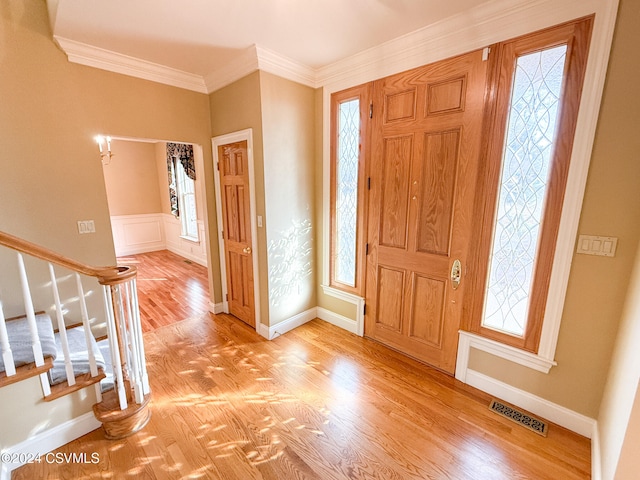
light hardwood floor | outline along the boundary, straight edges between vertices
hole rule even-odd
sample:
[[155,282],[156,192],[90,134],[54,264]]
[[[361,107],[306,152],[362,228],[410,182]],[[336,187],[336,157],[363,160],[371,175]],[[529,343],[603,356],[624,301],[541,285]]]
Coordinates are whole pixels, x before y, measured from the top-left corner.
[[142,327],[144,332],[149,332],[161,326],[168,325],[187,318],[209,311],[209,298],[208,275],[206,267],[202,266],[166,250],[158,251],[127,256],[118,258],[118,263],[124,265],[134,265],[138,268],[137,284]]
[[55,452],[99,454],[98,464],[32,464],[15,471],[13,479],[173,478],[234,479],[556,479],[584,479],[590,477],[590,441],[553,424],[546,439],[492,413],[488,408],[490,397],[448,376],[379,345],[316,319],[269,342],[231,316],[205,314],[144,334],[152,389],[152,420],[141,432],[119,441],[106,441],[99,429],[63,447]]

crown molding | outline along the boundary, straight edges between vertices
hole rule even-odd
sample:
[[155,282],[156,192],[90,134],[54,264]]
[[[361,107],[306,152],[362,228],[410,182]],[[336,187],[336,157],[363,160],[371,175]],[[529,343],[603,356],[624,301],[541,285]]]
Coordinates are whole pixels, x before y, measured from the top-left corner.
[[54,35],[54,39],[72,62],[203,93],[212,93],[258,70],[262,70],[313,88],[326,87],[333,91],[380,78],[466,52],[485,47],[493,43],[596,12],[611,16],[606,7],[610,0],[494,0],[482,4],[474,8],[356,54],[324,67],[314,69],[265,48],[255,45],[247,48],[235,59],[215,69],[204,77],[96,47]]
[[253,45],[245,50],[236,58],[211,72],[204,77],[97,47],[58,36],[54,36],[55,41],[67,56],[70,62],[92,67],[203,93],[211,93],[240,79],[257,70],[262,70],[311,87],[316,88],[315,70],[267,49]]
[[207,89],[207,93],[211,93],[224,87],[250,74],[259,69],[259,64],[257,55],[256,46],[252,45],[246,49],[237,57],[233,60],[225,64],[211,72],[204,77],[205,84]]
[[92,67],[181,88],[201,93],[208,93],[203,77],[161,65],[86,44],[55,35],[54,40],[67,56],[70,62]]
[[316,86],[332,86],[331,91],[384,77],[399,72],[437,61],[487,46],[505,39],[521,35],[596,12],[601,12],[606,9],[607,0],[496,0],[479,5],[474,8],[366,50],[316,70]]
[[281,55],[277,53],[262,47],[256,46],[256,50],[258,62],[258,68],[263,71],[274,74],[304,85],[314,88],[318,86],[316,80],[316,70]]
[[313,88],[317,88],[315,70],[272,51],[254,44],[243,52],[239,57],[215,70],[205,77],[205,83],[209,93],[213,92],[230,84],[257,70],[264,71]]

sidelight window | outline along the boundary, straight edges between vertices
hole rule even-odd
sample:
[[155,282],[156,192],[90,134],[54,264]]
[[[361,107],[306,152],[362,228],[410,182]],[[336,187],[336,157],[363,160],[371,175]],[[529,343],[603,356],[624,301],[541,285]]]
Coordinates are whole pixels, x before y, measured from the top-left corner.
[[544,205],[549,185],[551,161],[557,137],[557,121],[561,97],[567,46],[560,46],[521,56],[517,59],[510,103],[506,139],[504,147],[496,218],[494,228],[487,290],[482,325],[517,336],[525,334],[533,283],[533,276],[539,247]]
[[[559,325],[555,303],[550,323],[546,324],[547,306],[567,183],[592,21],[584,19],[525,36],[496,45],[491,53],[497,80],[490,121],[491,128],[486,157],[486,181],[478,213],[485,219],[478,236],[478,284],[485,293],[473,300],[472,331],[502,343],[538,354],[544,325]],[[545,357],[552,354],[553,337],[547,333],[543,349]]]
[[331,245],[330,286],[358,294],[362,294],[362,267],[364,252],[364,205],[363,198],[365,139],[367,129],[369,101],[367,85],[332,94],[332,137],[330,198],[331,212],[330,224]]

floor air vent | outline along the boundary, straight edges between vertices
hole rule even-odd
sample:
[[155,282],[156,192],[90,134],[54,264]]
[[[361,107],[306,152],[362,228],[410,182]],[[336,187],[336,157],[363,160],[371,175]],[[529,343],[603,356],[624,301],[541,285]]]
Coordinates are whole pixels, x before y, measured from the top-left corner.
[[542,436],[547,437],[548,429],[547,423],[504,404],[497,400],[493,399],[489,407],[493,411],[527,428]]

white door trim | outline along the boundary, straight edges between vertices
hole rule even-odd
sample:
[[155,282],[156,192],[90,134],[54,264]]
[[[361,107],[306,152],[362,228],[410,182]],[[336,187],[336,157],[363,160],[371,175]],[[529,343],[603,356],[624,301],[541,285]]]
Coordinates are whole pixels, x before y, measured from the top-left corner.
[[247,151],[250,197],[250,208],[252,245],[251,247],[253,252],[252,259],[254,294],[255,327],[257,332],[260,333],[259,325],[261,324],[260,317],[260,292],[258,262],[256,198],[252,130],[252,128],[218,136],[212,138],[213,165],[216,199],[216,208],[218,228],[218,239],[220,262],[222,297],[222,311],[229,314],[229,308],[227,298],[228,291],[227,286],[227,271],[224,247],[222,202],[220,178],[220,172],[217,167],[219,161],[218,154],[218,147],[226,144],[243,141],[247,141]]

